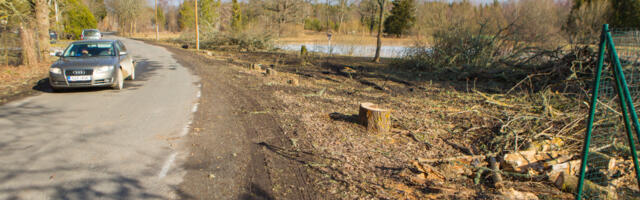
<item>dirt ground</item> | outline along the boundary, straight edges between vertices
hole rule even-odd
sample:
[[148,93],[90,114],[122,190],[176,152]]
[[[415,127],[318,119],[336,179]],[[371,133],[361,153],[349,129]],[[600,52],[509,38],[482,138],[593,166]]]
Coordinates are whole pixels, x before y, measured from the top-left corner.
[[[380,64],[373,64],[366,58],[344,57],[301,59],[295,54],[279,53],[199,52],[170,47],[171,51],[189,60],[182,64],[191,67],[203,80],[203,109],[196,116],[194,158],[189,161],[190,165],[213,169],[223,164],[215,161],[214,157],[228,155],[218,150],[228,148],[211,144],[221,138],[211,138],[207,132],[229,131],[239,138],[228,142],[237,141],[246,146],[249,157],[244,158],[249,164],[243,174],[235,174],[244,181],[239,187],[250,192],[243,197],[286,199],[502,199],[513,190],[532,193],[541,199],[572,199],[572,195],[555,188],[552,183],[539,177],[505,177],[504,187],[497,189],[492,186],[491,173],[480,170],[485,159],[475,159],[468,162],[433,162],[428,167],[441,177],[427,177],[422,172],[427,166],[416,161],[486,154],[487,144],[477,139],[482,130],[470,130],[474,123],[482,122],[466,111],[473,110],[475,106],[487,106],[484,98],[470,91],[476,85],[447,82],[435,80],[427,74],[418,74],[390,67],[393,60],[385,60]],[[358,107],[361,102],[371,102],[392,109],[393,131],[383,134],[370,134],[357,121]],[[182,187],[189,194],[215,194],[198,192],[212,186],[196,184],[205,182],[207,170],[192,169]],[[266,75],[265,68],[274,68],[277,75]],[[252,63],[261,64],[262,70],[249,69]],[[355,73],[344,73],[345,67],[352,68]]]
[[286,135],[296,133],[285,131],[294,119],[277,116],[277,112],[283,108],[272,95],[276,90],[264,84],[260,77],[240,71],[225,61],[207,58],[192,52],[172,47],[168,47],[178,61],[201,77],[202,95],[189,138],[192,148],[190,157],[186,164],[187,174],[180,188],[183,199],[317,199],[315,188],[310,182],[306,168],[297,161],[289,158],[286,149],[292,149],[291,144]]

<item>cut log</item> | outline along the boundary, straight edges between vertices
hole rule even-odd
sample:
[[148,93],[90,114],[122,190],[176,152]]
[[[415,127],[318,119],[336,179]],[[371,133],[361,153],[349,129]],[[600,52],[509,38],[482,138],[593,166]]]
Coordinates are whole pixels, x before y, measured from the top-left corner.
[[536,168],[536,164],[540,160],[536,159],[537,151],[518,151],[520,152],[505,154],[502,160],[503,160],[502,166],[508,171],[520,172],[523,173],[527,172],[531,168]]
[[367,131],[375,133],[385,133],[390,131],[391,125],[391,114],[389,109],[385,109],[381,108],[375,104],[371,103],[361,103],[359,110],[359,117],[362,124],[367,127]]
[[612,172],[616,165],[616,160],[615,158],[600,152],[589,152],[588,162],[588,166],[593,168],[594,169],[599,170],[603,170],[607,172]]
[[518,191],[512,188],[508,189],[504,189],[499,192],[502,194],[502,198],[500,199],[511,200],[538,200],[539,198],[534,194],[530,192],[524,192]]
[[[602,186],[596,184],[588,180],[584,180],[583,193],[584,197],[589,197],[589,199],[618,199],[615,191]],[[575,194],[579,180],[576,176],[569,174],[565,173],[561,173],[555,183],[556,187],[561,190],[565,192]]]
[[275,70],[271,68],[267,68],[266,71],[266,75],[270,76],[274,76],[277,75],[277,71],[275,71]]
[[577,175],[579,172],[581,165],[581,160],[572,160],[574,161],[564,162],[566,163],[555,164],[551,166],[551,170],[547,173],[548,176],[550,181],[555,182],[562,173],[573,175]]

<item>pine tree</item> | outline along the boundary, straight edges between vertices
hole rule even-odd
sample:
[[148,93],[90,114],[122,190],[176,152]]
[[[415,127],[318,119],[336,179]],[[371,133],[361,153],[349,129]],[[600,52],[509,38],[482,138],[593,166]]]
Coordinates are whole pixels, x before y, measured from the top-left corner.
[[241,31],[242,27],[242,13],[240,7],[237,0],[232,0],[232,12],[231,27],[234,32],[238,32]]
[[202,31],[204,33],[217,31],[217,25],[219,21],[219,18],[218,9],[220,5],[220,1],[218,0],[199,0],[198,8],[199,16],[199,24]]
[[195,26],[194,4],[193,0],[185,0],[180,6],[178,13],[178,24],[179,28],[181,31],[190,30]]
[[413,0],[395,0],[392,2],[393,6],[391,10],[391,14],[384,22],[384,32],[388,34],[392,34],[398,36],[400,36],[408,31],[413,25],[415,21],[414,10],[414,4]]

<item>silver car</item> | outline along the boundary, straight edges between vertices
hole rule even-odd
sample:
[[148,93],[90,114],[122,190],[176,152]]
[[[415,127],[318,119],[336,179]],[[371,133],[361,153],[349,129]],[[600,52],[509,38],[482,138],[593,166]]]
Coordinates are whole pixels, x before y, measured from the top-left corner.
[[124,87],[124,79],[127,78],[131,80],[135,80],[135,68],[132,57],[128,54],[125,46],[120,40],[90,40],[88,41],[77,41],[72,43],[66,48],[64,52],[57,52],[56,56],[60,57],[56,62],[51,65],[49,72],[49,81],[51,86],[55,91],[66,88],[85,87],[111,87],[114,89],[119,90]]
[[98,40],[102,39],[102,33],[97,29],[84,29],[82,32],[81,36],[81,40]]

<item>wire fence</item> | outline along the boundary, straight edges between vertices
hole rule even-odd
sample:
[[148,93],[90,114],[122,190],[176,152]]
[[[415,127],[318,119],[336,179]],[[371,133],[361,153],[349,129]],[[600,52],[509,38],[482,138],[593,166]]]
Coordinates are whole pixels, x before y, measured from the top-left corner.
[[[632,199],[640,197],[628,139],[620,99],[618,95],[618,87],[614,75],[614,62],[609,49],[607,49],[599,87],[598,104],[594,118],[594,124],[589,151],[585,176],[585,186],[582,195],[582,199]],[[628,29],[611,29],[611,35],[622,67],[632,100],[637,110],[640,103],[640,30]],[[634,137],[635,148],[637,152],[638,138]]]
[[21,49],[20,46],[20,38],[18,32],[16,31],[4,28],[0,28],[0,65],[16,65],[20,64]]

